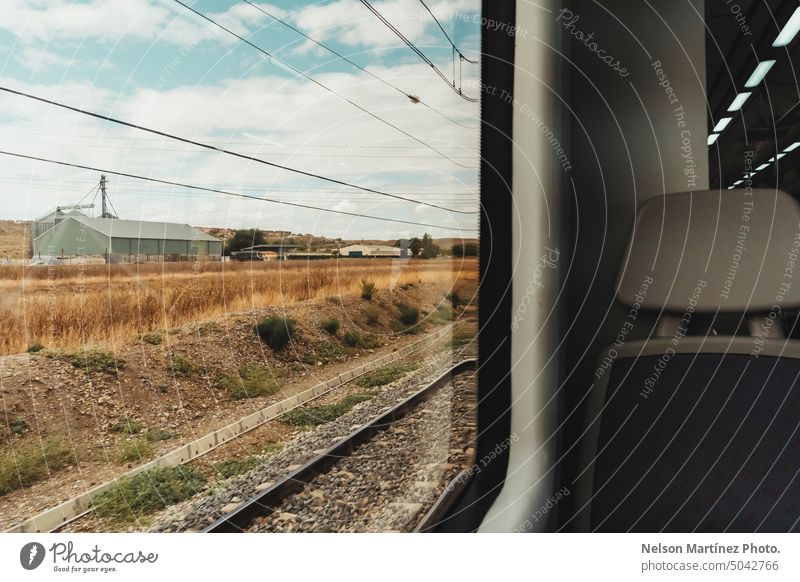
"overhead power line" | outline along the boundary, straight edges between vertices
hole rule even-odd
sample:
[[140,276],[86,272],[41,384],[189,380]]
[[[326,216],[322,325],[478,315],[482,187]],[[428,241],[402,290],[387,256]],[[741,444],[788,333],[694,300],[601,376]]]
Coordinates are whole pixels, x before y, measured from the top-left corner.
[[205,143],[193,140],[117,119],[71,106],[58,102],[15,90],[1,85],[0,90],[5,92],[34,100],[102,120],[150,133],[217,152],[248,160],[313,178],[383,196],[407,201],[415,204],[419,204],[461,214],[476,214],[478,211],[461,211],[374,189],[349,183],[344,181],[269,161],[249,155],[236,152]]
[[443,158],[458,166],[465,168],[472,168],[456,161],[440,150],[396,125],[386,120],[321,82],[286,62],[276,57],[262,48],[190,6],[179,0],[173,0],[178,4],[197,15],[248,45],[257,50],[272,60],[287,68],[296,74],[306,79],[336,96],[383,124],[399,132],[413,140],[423,145]]
[[426,63],[430,66],[435,73],[457,94],[464,99],[471,102],[477,102],[478,98],[469,97],[462,92],[460,87],[456,87],[455,78],[451,82],[443,72],[437,67],[433,61],[424,54],[425,53],[413,43],[378,11],[368,0],[360,0],[362,4],[368,8],[377,18],[399,38]]
[[470,129],[474,129],[474,127],[465,125],[457,121],[435,108],[429,105],[417,96],[410,94],[392,83],[370,71],[334,49],[319,41],[318,41],[291,24],[267,11],[260,6],[255,4],[249,0],[243,0],[244,2],[303,37],[320,47],[326,50],[382,83],[400,93],[414,103],[422,105],[439,115],[450,122],[462,127]]
[[[437,18],[425,2],[424,0],[420,0],[420,2],[430,15],[433,19],[448,41],[451,45],[454,51],[458,54],[460,59],[465,61],[471,64],[477,64],[477,60],[471,60],[464,55],[456,45],[450,36]],[[246,2],[248,0],[243,0]]]
[[151,182],[235,197],[324,212],[382,221],[398,223],[452,231],[471,232],[477,232],[479,229],[470,229],[446,226],[371,215],[332,209],[299,203],[280,200],[213,188],[160,179],[90,166],[0,150],[0,154],[12,157],[102,173]]

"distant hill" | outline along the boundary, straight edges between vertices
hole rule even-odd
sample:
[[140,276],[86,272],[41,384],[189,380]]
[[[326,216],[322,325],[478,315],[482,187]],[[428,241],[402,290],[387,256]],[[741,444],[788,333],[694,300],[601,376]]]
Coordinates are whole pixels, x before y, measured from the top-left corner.
[[0,259],[21,259],[30,257],[30,222],[26,221],[0,220]]
[[[268,240],[281,240],[285,243],[289,242],[297,244],[310,244],[315,248],[336,248],[339,244],[336,240],[317,236],[309,233],[301,234],[293,233],[289,235],[288,231],[273,231],[265,229],[263,231]],[[449,251],[454,244],[469,243],[478,243],[478,238],[470,238],[445,237],[441,238],[434,238],[434,243],[444,251]],[[394,246],[398,239],[348,239],[341,241],[341,246],[346,246],[352,244],[360,244]],[[236,229],[208,227],[196,227],[207,233],[222,239],[227,239],[232,237]]]

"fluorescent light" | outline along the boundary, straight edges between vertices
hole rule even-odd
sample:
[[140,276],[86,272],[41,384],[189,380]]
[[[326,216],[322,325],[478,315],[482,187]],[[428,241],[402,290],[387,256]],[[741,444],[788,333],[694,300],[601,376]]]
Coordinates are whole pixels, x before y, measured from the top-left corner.
[[773,162],[780,159],[786,155],[787,154],[782,153],[775,156],[774,156],[767,161],[772,162]]
[[713,133],[708,136],[707,143],[709,146],[716,142],[716,141],[719,136],[719,134],[715,133]]
[[727,188],[729,189],[734,189],[735,187],[735,185],[732,185]]
[[736,186],[741,184],[742,182],[743,184],[743,180],[740,179],[733,183],[733,186]]
[[750,88],[758,86],[775,63],[775,60],[766,60],[759,63],[745,84],[745,87]]
[[794,142],[794,143],[784,149],[784,152],[790,152],[800,147],[800,142]]
[[722,132],[733,119],[730,117],[725,117],[720,119],[713,129],[713,132],[718,133]]
[[751,95],[751,92],[742,92],[737,95],[727,110],[727,111],[731,112],[738,111],[743,105]]
[[794,38],[800,29],[800,6],[794,12],[776,38],[772,45],[774,47],[782,47],[788,45]]
[[760,165],[754,170],[757,172],[762,170],[768,167],[770,165],[767,163],[765,163]]

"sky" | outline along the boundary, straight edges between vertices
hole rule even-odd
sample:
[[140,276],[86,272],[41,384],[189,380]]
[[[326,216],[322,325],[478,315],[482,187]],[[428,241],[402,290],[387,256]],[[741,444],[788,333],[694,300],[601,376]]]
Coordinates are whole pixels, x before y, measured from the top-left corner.
[[[432,228],[334,214],[108,175],[108,193],[119,218],[183,222],[199,226],[272,229],[346,238],[400,238],[428,232],[437,237],[476,236],[479,104],[464,100],[358,0],[288,1],[250,5],[239,0],[181,0],[262,49],[271,57],[211,24],[174,0],[4,0],[0,26],[0,86],[341,181],[414,199],[405,201],[369,193],[186,144],[0,91],[0,150],[176,182],[338,210],[447,227]],[[0,219],[34,219],[61,205],[92,201],[100,173],[0,155]],[[452,46],[419,0],[377,0],[370,3],[453,80]],[[465,57],[480,61],[479,0],[427,0],[428,5]],[[418,104],[268,16],[272,14],[423,102]],[[479,65],[456,61],[456,80],[465,95],[479,97]],[[463,212],[435,208],[413,202],[422,201]],[[303,78],[283,63],[314,79]],[[337,96],[314,82],[336,90]]]

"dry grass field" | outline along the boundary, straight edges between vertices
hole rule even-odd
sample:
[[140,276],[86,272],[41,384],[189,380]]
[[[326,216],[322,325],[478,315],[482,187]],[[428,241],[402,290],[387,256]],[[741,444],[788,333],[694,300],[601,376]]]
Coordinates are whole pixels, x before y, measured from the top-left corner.
[[9,220],[0,220],[0,259],[20,259],[29,257],[30,239],[30,222],[20,222]]
[[360,295],[362,278],[374,282],[378,289],[388,289],[412,283],[435,284],[444,294],[464,284],[474,290],[478,274],[475,259],[397,260],[350,260],[310,261],[312,262],[166,264],[9,267],[0,268],[0,354],[20,353],[37,344],[49,348],[64,348],[126,341],[138,335],[159,329],[167,329],[251,308],[291,305],[301,301]]

